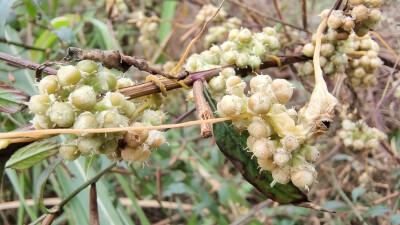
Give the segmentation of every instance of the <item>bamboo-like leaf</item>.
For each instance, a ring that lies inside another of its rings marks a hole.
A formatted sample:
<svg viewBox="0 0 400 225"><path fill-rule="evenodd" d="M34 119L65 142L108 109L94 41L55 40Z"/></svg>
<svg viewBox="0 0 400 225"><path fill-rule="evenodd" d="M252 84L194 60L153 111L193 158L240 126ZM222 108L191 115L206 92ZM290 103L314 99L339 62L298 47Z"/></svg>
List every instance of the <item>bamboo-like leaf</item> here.
<svg viewBox="0 0 400 225"><path fill-rule="evenodd" d="M20 170L24 170L45 159L57 153L58 152L59 144L57 141L49 140L45 140L43 141L38 141L31 144L22 148L15 152L7 162L6 165L7 168L12 168Z"/></svg>
<svg viewBox="0 0 400 225"><path fill-rule="evenodd" d="M50 213L54 213L58 210L56 209L47 209L43 201L44 193L44 188L47 181L50 175L59 164L61 163L62 159L60 156L57 160L53 161L51 165L46 168L41 174L38 179L37 185L39 186L35 189L39 192L35 194L38 196L38 200L39 206L43 213L49 214Z"/></svg>
<svg viewBox="0 0 400 225"><path fill-rule="evenodd" d="M23 92L4 83L4 82L0 81L0 111L2 112L11 113L15 113L20 112L24 107L25 109L26 105L24 105L24 102L28 101L28 95L27 95Z"/></svg>
<svg viewBox="0 0 400 225"><path fill-rule="evenodd" d="M15 0L4 0L0 1L0 37L2 37L4 36L4 32L6 23L7 17L10 11L10 9L13 4Z"/></svg>
<svg viewBox="0 0 400 225"><path fill-rule="evenodd" d="M246 180L267 197L279 203L286 204L308 202L308 198L301 190L294 186L291 182L285 185L277 183L271 188L271 184L273 180L271 173L268 171L264 171L260 172L257 161L251 154L245 150L247 138L249 137L249 133L246 131L239 133L232 127L230 122L221 122L213 125L215 139L221 151L234 165L241 173ZM205 93L206 98L214 112L217 112L216 103L211 97L207 90Z"/></svg>

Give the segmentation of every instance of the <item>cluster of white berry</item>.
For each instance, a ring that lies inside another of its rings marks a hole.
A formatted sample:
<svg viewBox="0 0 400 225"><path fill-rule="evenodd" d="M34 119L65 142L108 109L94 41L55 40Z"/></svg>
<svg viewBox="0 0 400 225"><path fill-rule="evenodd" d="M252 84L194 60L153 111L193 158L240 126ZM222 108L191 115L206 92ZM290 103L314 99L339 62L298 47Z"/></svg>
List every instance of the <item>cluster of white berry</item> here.
<svg viewBox="0 0 400 225"><path fill-rule="evenodd" d="M228 38L229 40L219 45L213 45L210 49L199 54L192 54L188 59L185 66L185 69L190 72L195 72L220 67L225 65L234 64L241 68L249 66L254 69L259 68L262 62L267 56L267 51L273 51L280 48L280 43L276 37L276 33L274 29L268 27L263 29L263 32L255 33L253 34L248 28L234 29L229 32Z"/></svg>
<svg viewBox="0 0 400 225"><path fill-rule="evenodd" d="M366 35L363 37L357 37L356 35L352 34L349 39L353 46L353 52L358 55L349 58L349 67L346 71L350 79L352 86L366 86L375 85L377 82L376 73L377 75L378 70L383 64L382 60L378 56L379 49L379 45L375 41L371 39L370 35ZM357 56L362 56L358 58Z"/></svg>
<svg viewBox="0 0 400 225"><path fill-rule="evenodd" d="M346 50L348 50L347 42L339 41L337 33L333 29L329 29L327 33L322 37L322 41L320 55L320 64L325 75L329 76L334 75L338 72L344 72L348 64L348 58L346 54ZM311 60L304 63L298 70L300 75L310 76L314 74L313 62ZM315 46L315 35L313 35L311 43L308 43L303 46L302 53L306 56L313 57Z"/></svg>
<svg viewBox="0 0 400 225"><path fill-rule="evenodd" d="M234 17L230 17L232 18L229 18L220 25L214 26L209 28L207 33L204 37L204 46L207 48L211 47L214 44L221 42L225 39L231 29L238 29L242 23L241 19Z"/></svg>
<svg viewBox="0 0 400 225"><path fill-rule="evenodd" d="M82 60L75 66L70 65L61 67L55 75L48 75L39 82L39 95L32 96L28 104L30 111L35 114L32 123L35 129L69 128L80 129L89 129L136 126L159 125L164 122L165 118L164 114L158 110L160 103L150 105L142 111L136 106L140 104L127 100L125 96L115 90L118 88L132 85L133 81L127 78L118 79L114 74L104 71L99 71L98 65L94 61ZM114 159L121 157L129 162L136 161L142 161L148 158L133 158L125 155L134 148L144 154L148 154L150 147L157 148L161 146L165 140L161 131L150 131L150 137L137 135L134 131L128 132L107 133L95 134L85 133L71 136L60 148L60 154L65 160L72 161L82 155L105 154ZM125 140L120 143L129 147L119 148L118 139ZM141 131L149 135L148 131ZM132 144L134 140L137 144Z"/></svg>
<svg viewBox="0 0 400 225"><path fill-rule="evenodd" d="M234 120L232 122L234 128L239 131L247 130L250 135L247 140L247 146L257 159L261 169L271 171L274 180L271 185L277 183L286 184L291 181L295 186L306 189L314 183L317 173L311 162L315 161L319 154L318 150L313 146L307 145L302 125L298 123L298 112L293 108L288 109L284 106L291 98L293 94L293 87L291 83L284 79L278 79L272 80L270 76L266 75L257 75L250 80L250 86L251 92L248 96L244 94L246 84L239 76L231 75L226 78L226 93L217 104L217 111L220 116L232 116L247 113L255 114L256 116L249 118ZM226 76L223 71L220 76Z"/></svg>
<svg viewBox="0 0 400 225"><path fill-rule="evenodd" d="M142 11L138 11L134 13L133 14L133 19L136 20L136 25L139 29L140 33L138 40L143 49L150 49L154 48L154 44L152 41L155 37L158 31L158 23L159 19L157 16L147 17Z"/></svg>
<svg viewBox="0 0 400 225"><path fill-rule="evenodd" d="M354 0L349 2L348 11L333 10L327 21L328 27L328 31L322 38L320 63L323 70L324 74L330 76L335 75L339 72L346 72L349 77L349 81L353 87L375 85L377 81L376 75L378 68L383 64L378 55L379 51L379 47L377 43L371 39L370 35L367 35L370 29L375 29L382 16L378 8L383 2L380 0ZM299 67L299 75L312 75L314 72L312 61L307 61ZM315 39L313 35L312 42L304 45L302 51L305 56L313 57L315 43ZM326 18L330 10L324 10L321 14L322 19Z"/></svg>
<svg viewBox="0 0 400 225"><path fill-rule="evenodd" d="M351 147L355 150L361 150L376 149L379 145L380 141L386 139L386 135L382 132L375 128L370 127L362 120L358 120L356 123L348 119L342 120L342 129L338 131L338 135L346 147Z"/></svg>
<svg viewBox="0 0 400 225"><path fill-rule="evenodd" d="M382 0L349 0L347 8L343 11L339 10L333 10L327 22L328 27L338 33L343 37L342 40L348 39L346 38L353 30L357 36L361 37L369 33L369 30L376 29L377 26L382 17L382 15L379 8L382 4ZM321 14L322 19L326 18L330 10L324 10Z"/></svg>

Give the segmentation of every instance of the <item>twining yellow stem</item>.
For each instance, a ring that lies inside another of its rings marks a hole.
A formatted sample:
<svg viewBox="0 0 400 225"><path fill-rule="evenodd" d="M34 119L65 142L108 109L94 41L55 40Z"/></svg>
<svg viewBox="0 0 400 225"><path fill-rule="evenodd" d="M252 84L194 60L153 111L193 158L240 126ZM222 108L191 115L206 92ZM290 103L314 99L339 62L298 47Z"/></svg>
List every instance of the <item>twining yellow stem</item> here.
<svg viewBox="0 0 400 225"><path fill-rule="evenodd" d="M185 51L185 52L178 63L175 68L173 68L170 72L171 74L175 74L179 71L187 57L190 51L193 46L201 37L205 31L205 30L207 26L214 18L217 15L221 8L225 0L223 0L220 4L216 12L215 12L211 18L206 21L202 29L198 35L191 41Z"/></svg>
<svg viewBox="0 0 400 225"><path fill-rule="evenodd" d="M328 18L327 16L321 23L318 28L316 34L316 42L315 49L313 57L314 68L315 78L315 86L316 86L323 83L327 89L326 85L325 80L324 82L322 70L320 64L320 51L321 45L322 33L326 25Z"/></svg>
<svg viewBox="0 0 400 225"><path fill-rule="evenodd" d="M382 37L377 33L373 31L370 31L371 34L378 38L383 45L387 48L394 57L396 57L396 59L399 59L399 55L395 53L395 52Z"/></svg>
<svg viewBox="0 0 400 225"><path fill-rule="evenodd" d="M232 120L247 118L257 115L249 114L219 118L205 120L201 120L185 122L176 124L170 124L155 126L141 126L129 127L109 128L87 129L54 129L38 130L24 131L4 133L0 133L0 139L14 138L29 137L35 137L43 135L47 135L70 134L77 134L96 133L117 132L126 131L131 130L129 131L148 130L156 130L163 129L184 127L204 124L202 123L212 124L225 121Z"/></svg>

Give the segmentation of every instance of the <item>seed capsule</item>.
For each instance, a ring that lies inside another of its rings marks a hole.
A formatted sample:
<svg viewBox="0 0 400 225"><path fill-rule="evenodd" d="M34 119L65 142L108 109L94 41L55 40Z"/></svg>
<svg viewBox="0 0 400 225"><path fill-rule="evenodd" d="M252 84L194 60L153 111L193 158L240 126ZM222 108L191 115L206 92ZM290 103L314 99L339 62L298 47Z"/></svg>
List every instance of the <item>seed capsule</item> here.
<svg viewBox="0 0 400 225"><path fill-rule="evenodd" d="M272 89L278 101L282 104L286 104L291 98L293 94L293 87L291 83L284 79L276 79L272 81L271 86Z"/></svg>
<svg viewBox="0 0 400 225"><path fill-rule="evenodd" d="M268 95L264 93L259 92L254 94L249 98L248 102L248 106L253 113L258 114L266 114L270 111L271 103L271 99Z"/></svg>
<svg viewBox="0 0 400 225"><path fill-rule="evenodd" d="M286 184L290 182L291 178L290 173L290 167L286 165L287 166L281 167L277 167L275 168L271 171L272 177L274 180L272 184L270 185L273 186L274 184L275 183Z"/></svg>
<svg viewBox="0 0 400 225"><path fill-rule="evenodd" d="M56 75L50 75L45 77L40 81L39 86L39 92L42 94L46 94L50 95L51 94L55 94L56 91L58 87L58 79Z"/></svg>
<svg viewBox="0 0 400 225"><path fill-rule="evenodd" d="M96 94L93 89L92 87L85 85L81 87L80 87L73 92L71 93L70 98L72 104L76 107L80 109L86 110L90 110L95 106L96 102Z"/></svg>
<svg viewBox="0 0 400 225"><path fill-rule="evenodd" d="M291 178L292 182L296 187L301 188L308 190L311 185L315 182L317 175L317 173L315 169L311 164L305 163L300 165L299 165L294 168L292 168L291 173Z"/></svg>
<svg viewBox="0 0 400 225"><path fill-rule="evenodd" d="M259 121L254 121L248 126L248 130L249 134L255 138L259 139L262 138L266 138L270 136L272 131L272 129L267 123Z"/></svg>
<svg viewBox="0 0 400 225"><path fill-rule="evenodd" d="M75 67L71 65L67 65L69 66L64 66L60 68L57 72L58 82L59 80L60 85L64 86L68 86L77 84L80 80L81 78L81 74L79 70Z"/></svg>
<svg viewBox="0 0 400 225"><path fill-rule="evenodd" d="M268 75L258 75L254 77L250 80L250 87L253 93L260 92L262 92L266 90L268 86L272 81L271 77Z"/></svg>
<svg viewBox="0 0 400 225"><path fill-rule="evenodd" d="M124 140L127 144L129 146L133 148L135 148L139 146L146 141L149 136L149 131L147 130L135 130L133 131L127 131L124 135ZM132 124L131 127L136 127L143 126L143 124L138 122L136 122Z"/></svg>
<svg viewBox="0 0 400 225"><path fill-rule="evenodd" d="M225 116L229 116L238 115L241 113L242 109L242 104L243 106L242 100L240 97L233 95L225 95L217 105L218 110L220 110Z"/></svg>
<svg viewBox="0 0 400 225"><path fill-rule="evenodd" d="M50 118L52 122L53 122L60 127L71 127L75 120L75 114L72 107L68 104L63 102L54 102L50 109Z"/></svg>
<svg viewBox="0 0 400 225"><path fill-rule="evenodd" d="M257 158L260 159L264 159L264 160L272 157L273 152L275 148L274 142L265 138L262 138L255 141L252 147L252 151Z"/></svg>
<svg viewBox="0 0 400 225"><path fill-rule="evenodd" d="M67 143L65 143L61 145L59 151L60 156L65 160L69 161L73 161L79 157L81 155L76 145L72 145Z"/></svg>
<svg viewBox="0 0 400 225"><path fill-rule="evenodd" d="M90 74L94 73L98 71L98 66L94 61L88 60L83 60L79 62L78 62L76 66L76 68L83 72Z"/></svg>
<svg viewBox="0 0 400 225"><path fill-rule="evenodd" d="M299 144L299 143L295 136L291 135L289 135L285 136L285 137L280 140L282 141L280 141L282 145L286 150L291 151L292 151L298 148Z"/></svg>
<svg viewBox="0 0 400 225"><path fill-rule="evenodd" d="M282 167L283 167L288 164L291 159L291 154L286 149L282 148L277 148L274 153L273 156L274 162L277 166Z"/></svg>
<svg viewBox="0 0 400 225"><path fill-rule="evenodd" d="M45 94L38 94L40 95L35 95L31 97L28 106L29 108L32 113L40 115L45 115L50 106L51 102L51 100L49 96Z"/></svg>
<svg viewBox="0 0 400 225"><path fill-rule="evenodd" d="M98 153L103 142L102 143L102 138L99 136L93 136L85 137L87 136L83 137L79 137L78 139L78 143L77 145L78 149L82 155L90 155Z"/></svg>

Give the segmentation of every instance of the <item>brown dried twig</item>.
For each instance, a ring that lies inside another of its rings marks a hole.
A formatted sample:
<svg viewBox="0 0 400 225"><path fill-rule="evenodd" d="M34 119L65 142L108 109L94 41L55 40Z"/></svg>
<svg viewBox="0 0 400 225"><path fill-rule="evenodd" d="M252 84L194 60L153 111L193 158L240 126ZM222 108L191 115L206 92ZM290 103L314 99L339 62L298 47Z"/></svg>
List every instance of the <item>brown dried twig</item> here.
<svg viewBox="0 0 400 225"><path fill-rule="evenodd" d="M193 87L193 93L197 112L197 116L198 120L205 120L214 118L213 113L209 105L204 96L203 91L203 82L202 80L198 80L194 82ZM202 123L201 126L201 134L203 138L207 138L212 137L213 133L213 131L212 124Z"/></svg>
<svg viewBox="0 0 400 225"><path fill-rule="evenodd" d="M123 54L118 51L114 50L104 50L94 49L86 50L73 47L69 47L67 53L67 55L70 59L75 58L79 60L92 60L97 61L102 63L102 65L110 69L114 68L123 72L125 72L132 66L133 66L140 70L156 75L160 75L167 78L172 79L177 79L179 80L185 78L189 74L187 71L173 75L170 74L162 70L161 68L149 65L146 60L132 56L128 56Z"/></svg>
<svg viewBox="0 0 400 225"><path fill-rule="evenodd" d="M91 184L90 189L90 224L94 225L98 225L100 224L99 219L98 208L97 201L97 197L96 182L95 182Z"/></svg>

